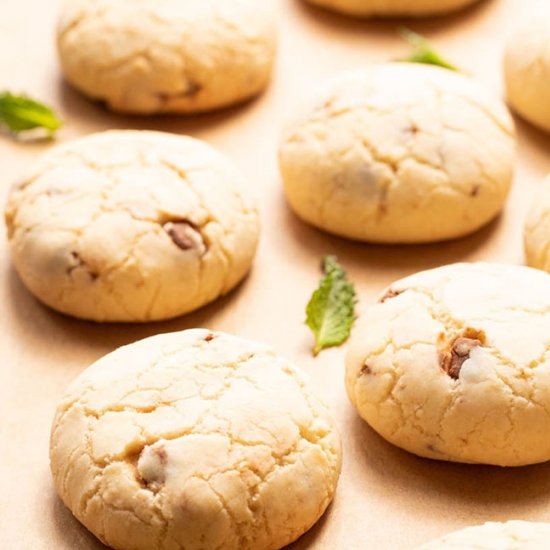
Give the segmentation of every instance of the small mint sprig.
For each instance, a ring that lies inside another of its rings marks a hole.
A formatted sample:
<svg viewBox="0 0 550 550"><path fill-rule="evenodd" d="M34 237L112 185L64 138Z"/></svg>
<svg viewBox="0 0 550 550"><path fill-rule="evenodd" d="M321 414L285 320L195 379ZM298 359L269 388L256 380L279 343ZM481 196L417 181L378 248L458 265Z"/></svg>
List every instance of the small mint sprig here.
<svg viewBox="0 0 550 550"><path fill-rule="evenodd" d="M46 136L50 138L54 136L56 131L61 127L62 122L56 115L53 109L35 100L23 95L17 95L10 92L0 92L0 126L4 128L9 132L16 136L37 130L42 130Z"/></svg>
<svg viewBox="0 0 550 550"><path fill-rule="evenodd" d="M325 348L339 346L348 339L355 320L356 291L352 283L348 281L347 275L334 256L328 256L323 259L323 274L318 289L314 291L306 309L306 324L313 332L315 339L313 354L316 355Z"/></svg>
<svg viewBox="0 0 550 550"><path fill-rule="evenodd" d="M422 36L408 29L404 28L400 30L401 36L411 45L411 54L407 57L397 61L412 63L419 63L433 65L454 71L460 71L457 67L446 60L436 51L428 40Z"/></svg>

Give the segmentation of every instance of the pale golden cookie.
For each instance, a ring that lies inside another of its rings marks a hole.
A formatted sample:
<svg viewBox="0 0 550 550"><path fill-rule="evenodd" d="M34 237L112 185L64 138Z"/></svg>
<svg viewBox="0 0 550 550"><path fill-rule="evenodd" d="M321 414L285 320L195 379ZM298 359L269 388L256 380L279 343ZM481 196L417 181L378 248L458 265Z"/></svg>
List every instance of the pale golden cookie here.
<svg viewBox="0 0 550 550"><path fill-rule="evenodd" d="M471 527L455 532L440 539L422 546L417 550L547 550L550 546L550 523L537 523L522 521L510 521L506 523L487 523L481 526Z"/></svg>
<svg viewBox="0 0 550 550"><path fill-rule="evenodd" d="M480 0L305 0L310 3L319 6L327 8L350 15L362 17L377 16L391 16L395 17L406 16L412 16L416 17L441 15L455 11L478 2Z"/></svg>
<svg viewBox="0 0 550 550"><path fill-rule="evenodd" d="M363 419L388 441L412 453L434 459L505 466L521 466L550 460L550 382L550 275L527 267L481 263L451 265L419 273L394 283L384 292L378 304L370 308L354 334L346 360L346 383L349 397Z"/></svg>
<svg viewBox="0 0 550 550"><path fill-rule="evenodd" d="M280 147L280 165L286 194L292 208L305 221L329 232L352 239L384 243L421 243L460 237L477 230L498 215L504 204L512 181L515 161L515 135L513 121L502 102L470 78L452 71L426 65L403 63L388 63L350 72L329 83L316 97L301 118L286 131Z"/></svg>
<svg viewBox="0 0 550 550"><path fill-rule="evenodd" d="M504 60L504 70L508 102L517 113L528 121L542 129L550 132L550 11L547 1L544 9L540 13L532 12L531 17L527 22L521 23L508 40Z"/></svg>
<svg viewBox="0 0 550 550"><path fill-rule="evenodd" d="M227 293L241 281L251 267L259 235L259 218L254 202L247 194L242 176L229 160L205 143L191 138L155 132L112 131L83 138L55 148L46 154L11 192L6 209L6 221L13 262L24 284L42 302L63 313L88 320L140 322L172 318L194 310Z"/></svg>
<svg viewBox="0 0 550 550"><path fill-rule="evenodd" d="M227 335L199 329L153 337L117 350L91 366L70 386L57 410L51 434L51 467L56 489L66 505L87 528L115 550L278 550L298 538L318 520L333 498L341 466L340 441L330 413L293 366L265 346Z"/></svg>
<svg viewBox="0 0 550 550"><path fill-rule="evenodd" d="M258 94L267 86L274 61L276 45L276 23L273 0L66 0L61 16L58 31L58 52L65 77L76 88L91 98L105 101L110 108L117 111L146 114L157 113L191 113L207 111L235 104Z"/></svg>
<svg viewBox="0 0 550 550"><path fill-rule="evenodd" d="M546 179L541 190L536 193L532 206L528 214L524 232L524 238L527 263L532 267L544 270L550 273L550 178Z"/></svg>

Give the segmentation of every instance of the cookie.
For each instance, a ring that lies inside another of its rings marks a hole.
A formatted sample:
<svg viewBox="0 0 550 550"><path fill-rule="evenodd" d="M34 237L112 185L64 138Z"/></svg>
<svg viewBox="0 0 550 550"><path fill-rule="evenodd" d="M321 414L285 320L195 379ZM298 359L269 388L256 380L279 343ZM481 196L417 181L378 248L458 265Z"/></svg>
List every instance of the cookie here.
<svg viewBox="0 0 550 550"><path fill-rule="evenodd" d="M208 111L239 103L260 93L268 84L274 60L276 47L276 18L271 0L164 0L67 0L59 21L57 43L62 69L69 83L90 98L103 101L111 110L141 114L164 113L194 113Z"/></svg>
<svg viewBox="0 0 550 550"><path fill-rule="evenodd" d="M346 358L346 380L348 395L362 418L386 440L416 455L439 460L507 466L519 466L543 462L550 459L550 440L546 435L550 430L550 276L544 272L521 266L479 263L451 265L419 273L394 283L383 294L378 303L367 311L361 327L357 329Z"/></svg>
<svg viewBox="0 0 550 550"><path fill-rule="evenodd" d="M528 214L524 232L524 239L526 256L527 262L530 266L550 272L550 178L548 178L544 184L542 189L537 193L531 209Z"/></svg>
<svg viewBox="0 0 550 550"><path fill-rule="evenodd" d="M51 434L51 468L56 487L64 503L91 532L115 550L151 550L172 549L276 550L300 537L319 519L333 498L341 466L340 441L329 410L313 393L308 383L294 367L265 346L232 336L198 329L153 337L116 350L90 367L69 387L57 410Z"/></svg>
<svg viewBox="0 0 550 550"><path fill-rule="evenodd" d="M245 191L243 177L229 160L205 143L191 138L153 132L111 131L90 136L55 148L46 154L10 193L5 214L13 262L24 284L42 302L59 311L79 318L100 321L140 322L172 318L194 310L227 293L239 283L251 268L259 233L258 214L254 203Z"/></svg>
<svg viewBox="0 0 550 550"><path fill-rule="evenodd" d="M505 106L473 80L455 72L432 66L404 63L389 63L347 73L326 86L303 116L286 131L280 149L280 165L286 194L292 208L305 221L323 230L356 240L384 243L421 243L460 237L477 230L491 220L501 211L512 182L515 158L515 134L513 122Z"/></svg>
<svg viewBox="0 0 550 550"><path fill-rule="evenodd" d="M387 17L389 16L398 17L405 16L409 17L432 16L446 14L473 4L480 0L305 0L312 4L346 14L360 17L379 16Z"/></svg>
<svg viewBox="0 0 550 550"><path fill-rule="evenodd" d="M510 36L505 52L504 63L504 72L508 102L517 113L531 123L546 131L550 131L550 68L550 11L547 6L545 11L539 15L532 14L532 18L528 22L518 25L518 30Z"/></svg>
<svg viewBox="0 0 550 550"><path fill-rule="evenodd" d="M481 526L471 527L458 531L431 543L422 546L417 550L541 550L547 550L550 538L550 523L537 523L522 521L510 521L506 523L487 523Z"/></svg>

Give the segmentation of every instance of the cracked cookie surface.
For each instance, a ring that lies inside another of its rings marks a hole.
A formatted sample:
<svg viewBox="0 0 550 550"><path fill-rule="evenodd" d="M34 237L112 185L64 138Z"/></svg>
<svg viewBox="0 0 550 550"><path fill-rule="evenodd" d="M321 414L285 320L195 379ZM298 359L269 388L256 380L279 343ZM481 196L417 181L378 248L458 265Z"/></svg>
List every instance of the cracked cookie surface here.
<svg viewBox="0 0 550 550"><path fill-rule="evenodd" d="M383 296L383 300L369 309L353 337L346 359L346 384L349 397L363 419L388 441L412 453L434 459L505 466L520 466L550 460L550 442L546 435L550 430L550 275L521 265L479 264L456 264L422 272L394 283Z"/></svg>
<svg viewBox="0 0 550 550"><path fill-rule="evenodd" d="M51 468L56 488L64 503L87 528L108 545L119 550L276 550L292 542L312 527L332 500L341 468L340 440L327 406L316 397L301 374L268 347L228 335L199 329L153 337L116 350L90 367L69 387L57 410L51 433Z"/></svg>
<svg viewBox="0 0 550 550"><path fill-rule="evenodd" d="M158 0L66 0L58 27L58 51L65 76L73 86L91 98L104 101L112 110L145 114L158 113L190 113L207 111L235 104L258 94L267 86L274 60L276 47L276 20L272 0Z"/></svg>
<svg viewBox="0 0 550 550"><path fill-rule="evenodd" d="M227 293L239 283L249 270L255 253L259 232L258 214L254 203L245 191L243 178L229 160L205 143L191 138L154 132L110 131L83 138L55 148L44 156L11 191L5 213L9 241L14 265L27 288L44 303L61 312L81 318L97 321L141 322L171 318L192 311Z"/></svg>
<svg viewBox="0 0 550 550"><path fill-rule="evenodd" d="M527 263L532 267L544 270L550 273L550 178L548 178L536 195L528 215L524 231L524 240Z"/></svg>
<svg viewBox="0 0 550 550"><path fill-rule="evenodd" d="M285 132L280 148L280 165L287 198L295 212L308 223L341 236L364 241L396 243L428 242L459 237L479 229L499 213L507 197L513 176L515 156L515 132L513 122L505 106L471 79L448 70L419 64L390 63L348 73L327 85L319 94L312 107Z"/></svg>
<svg viewBox="0 0 550 550"><path fill-rule="evenodd" d="M480 1L478 0L307 0L309 3L351 15L363 17L369 16L428 16L445 14L465 7Z"/></svg>
<svg viewBox="0 0 550 550"><path fill-rule="evenodd" d="M541 2L530 12L528 21L518 24L516 30L508 39L504 57L504 71L507 97L510 105L520 116L541 129L550 133L550 9L547 3Z"/></svg>
<svg viewBox="0 0 550 550"><path fill-rule="evenodd" d="M421 546L416 550L545 550L549 547L550 533L550 523L540 523L521 521L510 521L506 523L490 522L480 526L466 528L446 536L436 541Z"/></svg>

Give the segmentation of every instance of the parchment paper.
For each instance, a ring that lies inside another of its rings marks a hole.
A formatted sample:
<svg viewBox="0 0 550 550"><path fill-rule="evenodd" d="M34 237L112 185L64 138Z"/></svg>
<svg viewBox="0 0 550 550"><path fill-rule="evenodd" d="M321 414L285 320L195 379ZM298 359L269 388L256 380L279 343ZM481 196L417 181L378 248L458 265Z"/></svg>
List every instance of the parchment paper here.
<svg viewBox="0 0 550 550"><path fill-rule="evenodd" d="M405 247L369 246L331 237L301 223L288 209L283 196L276 161L276 148L282 125L308 90L341 70L404 56L408 49L395 31L402 22L359 22L305 7L297 0L278 0L281 10L280 55L271 88L259 99L239 108L196 118L130 118L114 115L78 95L62 82L55 54L54 32L59 0L0 0L0 90L24 91L55 106L66 121L58 142L108 128L149 128L189 134L207 140L233 157L248 177L249 186L261 203L264 235L252 275L233 294L192 315L171 322L139 326L99 325L72 320L44 308L24 289L10 265L4 230L0 230L0 463L2 470L0 501L0 548L8 550L95 550L103 548L65 509L55 494L49 475L48 444L50 424L57 402L68 383L90 363L119 346L153 334L200 326L231 332L269 343L308 372L335 410L344 442L345 464L335 502L317 526L291 548L295 549L348 549L405 550L455 529L489 520L524 519L550 521L550 464L518 469L452 465L418 458L386 444L357 417L345 394L343 382L344 347L327 351L315 359L310 355L311 337L304 323L304 306L318 281L320 257L327 253L336 253L358 287L362 311L388 283L407 274L449 262L481 260L523 263L522 225L532 194L550 169L550 138L518 120L519 158L514 190L503 217L473 236L445 244ZM429 37L447 57L501 93L501 57L504 38L536 0L487 0L459 15L405 24ZM26 166L52 145L20 144L0 136L0 202Z"/></svg>

